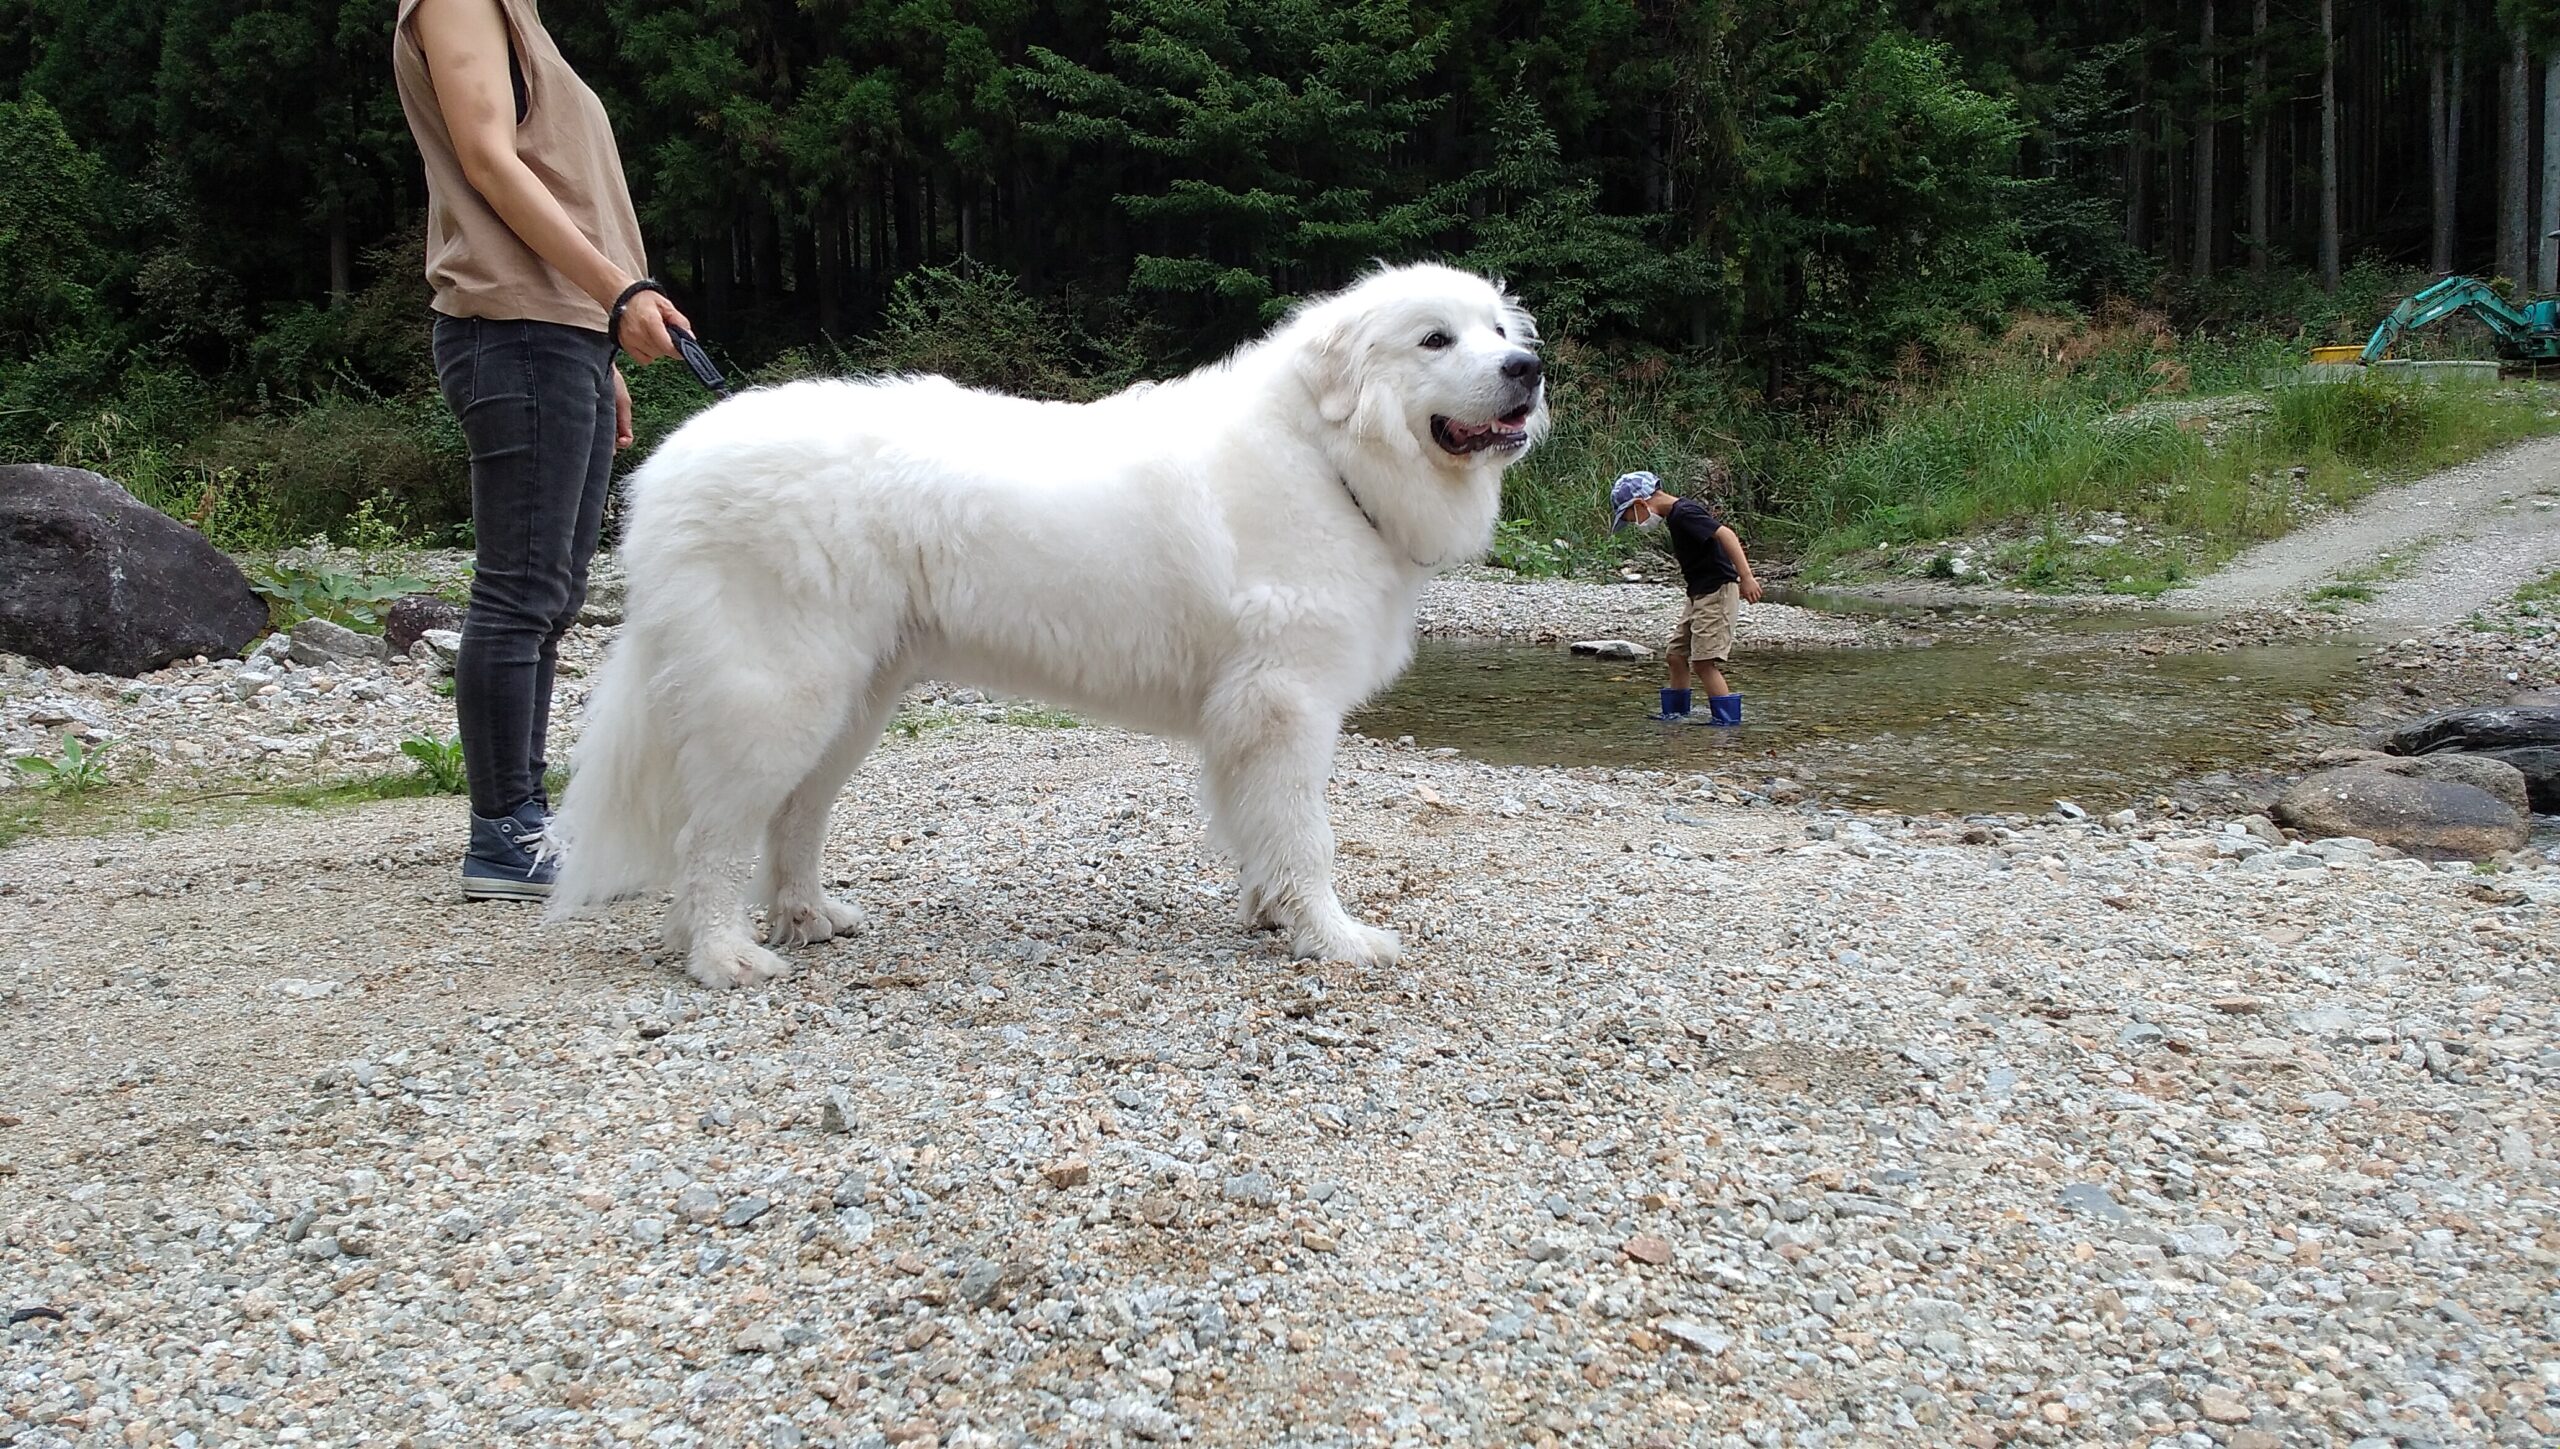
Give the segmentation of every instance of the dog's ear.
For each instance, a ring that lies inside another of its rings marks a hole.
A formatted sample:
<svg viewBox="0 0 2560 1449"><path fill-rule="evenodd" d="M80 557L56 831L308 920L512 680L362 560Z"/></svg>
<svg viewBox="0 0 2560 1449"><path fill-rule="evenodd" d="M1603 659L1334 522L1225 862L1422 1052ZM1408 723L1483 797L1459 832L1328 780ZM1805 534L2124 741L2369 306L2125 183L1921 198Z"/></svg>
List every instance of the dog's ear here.
<svg viewBox="0 0 2560 1449"><path fill-rule="evenodd" d="M1301 366L1309 387L1317 401L1319 414L1327 423L1339 425L1348 422L1360 408L1362 388L1357 329L1350 317L1317 318L1301 357Z"/></svg>

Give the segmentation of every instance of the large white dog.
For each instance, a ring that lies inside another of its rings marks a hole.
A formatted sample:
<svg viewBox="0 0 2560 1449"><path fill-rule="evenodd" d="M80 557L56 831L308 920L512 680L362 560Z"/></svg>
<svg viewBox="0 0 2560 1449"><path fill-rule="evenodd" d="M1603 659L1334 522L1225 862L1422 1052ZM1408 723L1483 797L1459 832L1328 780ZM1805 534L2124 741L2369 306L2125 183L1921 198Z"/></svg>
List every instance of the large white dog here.
<svg viewBox="0 0 2560 1449"><path fill-rule="evenodd" d="M570 912L631 893L673 889L665 938L706 986L760 983L787 969L756 937L746 908L759 857L770 944L820 943L861 923L859 908L823 893L822 853L831 806L912 683L932 678L1042 699L1112 722L1193 741L1203 757L1210 840L1239 861L1245 919L1285 929L1298 956L1392 963L1398 940L1349 916L1335 893L1325 791L1341 718L1410 662L1416 594L1428 576L1489 546L1503 473L1547 424L1533 320L1494 283L1440 266L1390 268L1297 310L1273 333L1211 368L1083 405L1035 402L964 389L942 378L805 382L742 394L687 423L631 478L624 554L630 590L625 627L596 684L556 833L565 853L553 911Z"/></svg>

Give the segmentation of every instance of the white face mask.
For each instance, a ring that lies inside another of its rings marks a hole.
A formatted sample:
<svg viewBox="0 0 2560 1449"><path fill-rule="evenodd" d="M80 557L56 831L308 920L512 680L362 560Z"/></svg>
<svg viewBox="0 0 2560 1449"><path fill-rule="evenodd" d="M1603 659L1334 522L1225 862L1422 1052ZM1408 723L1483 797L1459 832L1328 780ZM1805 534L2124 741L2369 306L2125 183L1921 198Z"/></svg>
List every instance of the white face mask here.
<svg viewBox="0 0 2560 1449"><path fill-rule="evenodd" d="M1636 526L1643 531L1652 531L1664 527L1665 519L1658 515L1649 514L1636 522Z"/></svg>

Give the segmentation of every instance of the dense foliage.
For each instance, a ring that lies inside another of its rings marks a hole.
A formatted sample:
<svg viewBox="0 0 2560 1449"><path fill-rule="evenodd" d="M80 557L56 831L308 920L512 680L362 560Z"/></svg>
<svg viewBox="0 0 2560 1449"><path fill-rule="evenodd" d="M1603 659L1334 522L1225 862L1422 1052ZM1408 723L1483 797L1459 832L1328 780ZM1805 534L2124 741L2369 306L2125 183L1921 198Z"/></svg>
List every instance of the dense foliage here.
<svg viewBox="0 0 2560 1449"><path fill-rule="evenodd" d="M1064 394L1214 356L1303 292L1344 282L1373 258L1447 257L1510 277L1574 354L1650 388L1664 364L1782 410L1849 406L2023 306L2069 309L2125 294L2207 322L2320 304L2265 280L2332 255L2486 268L2510 256L2515 176L2530 194L2538 86L2511 83L2550 43L2558 0L2144 0L2141 5L1982 0L1060 0L550 0L546 21L613 114L656 265L715 342L748 369L891 361ZM377 519L450 523L459 504L451 431L435 420L417 271L422 182L389 77L391 4L351 0L0 0L0 455L104 460L181 510L220 520L227 477L291 498L297 526L374 499ZM2323 133L2324 74L2345 122ZM2460 185L2430 187L2450 154Z"/></svg>

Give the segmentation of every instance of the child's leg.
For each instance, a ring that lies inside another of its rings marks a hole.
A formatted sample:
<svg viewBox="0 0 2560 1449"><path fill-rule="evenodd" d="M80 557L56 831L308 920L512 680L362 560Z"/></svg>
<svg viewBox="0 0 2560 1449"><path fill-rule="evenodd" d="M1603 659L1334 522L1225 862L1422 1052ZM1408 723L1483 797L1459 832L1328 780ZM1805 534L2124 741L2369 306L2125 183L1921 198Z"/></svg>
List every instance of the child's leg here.
<svg viewBox="0 0 2560 1449"><path fill-rule="evenodd" d="M1667 655L1668 677L1668 687L1675 690L1691 688L1691 663L1685 654L1675 652Z"/></svg>
<svg viewBox="0 0 2560 1449"><path fill-rule="evenodd" d="M1726 679L1718 662L1708 661L1697 666L1698 677L1704 693L1710 696L1722 696L1730 693ZM1685 667L1681 672L1686 673Z"/></svg>

